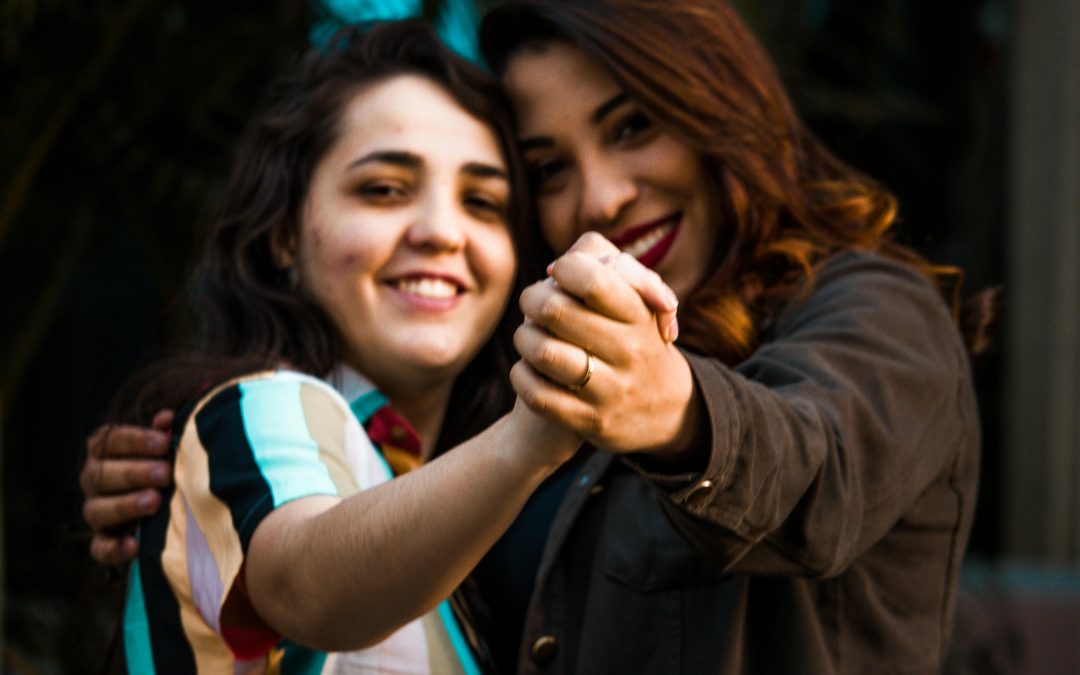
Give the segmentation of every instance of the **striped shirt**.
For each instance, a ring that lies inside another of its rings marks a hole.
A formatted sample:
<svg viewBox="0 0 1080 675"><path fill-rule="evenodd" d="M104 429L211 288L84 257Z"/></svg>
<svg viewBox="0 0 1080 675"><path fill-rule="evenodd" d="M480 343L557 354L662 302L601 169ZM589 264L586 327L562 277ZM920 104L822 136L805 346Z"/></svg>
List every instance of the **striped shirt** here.
<svg viewBox="0 0 1080 675"><path fill-rule="evenodd" d="M321 653L295 645L268 630L251 609L244 592L229 594L242 580L241 569L252 534L268 512L292 500L315 495L345 497L392 479L392 471L361 427L387 400L356 372L340 365L326 381L290 371L263 372L225 382L199 401L184 423L176 452L173 487L166 492L163 509L140 526L138 558L131 567L124 617L124 645L128 671L134 673L479 673L461 626L447 601L427 615L410 622L377 645L357 652Z"/></svg>

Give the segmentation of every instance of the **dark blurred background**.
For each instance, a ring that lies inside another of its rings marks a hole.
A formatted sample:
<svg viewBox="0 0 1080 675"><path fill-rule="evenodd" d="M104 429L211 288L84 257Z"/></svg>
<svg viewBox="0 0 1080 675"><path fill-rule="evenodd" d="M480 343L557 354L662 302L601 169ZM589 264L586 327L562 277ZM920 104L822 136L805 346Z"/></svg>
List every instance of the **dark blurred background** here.
<svg viewBox="0 0 1080 675"><path fill-rule="evenodd" d="M4 316L0 370L0 488L2 492L2 671L16 673L99 673L115 624L119 584L89 560L77 479L86 437L105 417L110 398L127 375L147 356L228 166L231 152L269 76L305 43L314 11L306 0L80 0L0 0L0 294ZM1080 673L1080 252L1080 2L1076 0L746 0L736 3L772 52L803 116L837 154L889 185L901 199L901 237L936 261L966 269L965 291L1004 286L998 347L976 366L984 428L984 459L980 503L959 606L952 673ZM424 1L424 11L434 18L441 3Z"/></svg>

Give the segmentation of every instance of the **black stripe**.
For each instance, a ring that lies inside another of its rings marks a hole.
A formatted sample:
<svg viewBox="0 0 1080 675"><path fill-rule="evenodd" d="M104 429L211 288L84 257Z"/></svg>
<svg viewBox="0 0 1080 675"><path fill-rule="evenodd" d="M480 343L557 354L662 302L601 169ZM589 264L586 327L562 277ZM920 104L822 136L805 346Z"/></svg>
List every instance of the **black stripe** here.
<svg viewBox="0 0 1080 675"><path fill-rule="evenodd" d="M163 490L163 503L158 512L141 523L138 558L143 592L148 620L151 646L155 668L158 673L196 673L196 664L193 651L185 636L180 616L180 606L172 591L161 564L170 515L170 503L175 491L173 486ZM174 430L174 437L178 436L179 425ZM171 458L175 463L175 454Z"/></svg>
<svg viewBox="0 0 1080 675"><path fill-rule="evenodd" d="M229 508L234 527L239 536L242 550L245 555L255 526L274 508L272 493L257 464L244 427L240 404L241 396L239 385L234 385L221 391L203 406L196 416L195 423L199 438L208 455L211 492Z"/></svg>

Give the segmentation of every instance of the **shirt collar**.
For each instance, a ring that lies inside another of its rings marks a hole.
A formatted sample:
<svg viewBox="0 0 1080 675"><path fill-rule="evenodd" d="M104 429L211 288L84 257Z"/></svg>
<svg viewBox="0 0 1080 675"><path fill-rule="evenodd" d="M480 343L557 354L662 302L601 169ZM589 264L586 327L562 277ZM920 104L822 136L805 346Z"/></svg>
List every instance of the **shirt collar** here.
<svg viewBox="0 0 1080 675"><path fill-rule="evenodd" d="M330 372L323 378L325 382L338 391L347 402L361 424L366 424L374 412L388 403L387 398L375 388L374 384L359 372L344 362L338 362Z"/></svg>
<svg viewBox="0 0 1080 675"><path fill-rule="evenodd" d="M389 407L387 398L364 376L344 362L340 362L323 379L348 401L352 412L368 434L370 439L380 447L384 456L390 464L395 475L399 475L419 465L422 447L419 437L410 423Z"/></svg>

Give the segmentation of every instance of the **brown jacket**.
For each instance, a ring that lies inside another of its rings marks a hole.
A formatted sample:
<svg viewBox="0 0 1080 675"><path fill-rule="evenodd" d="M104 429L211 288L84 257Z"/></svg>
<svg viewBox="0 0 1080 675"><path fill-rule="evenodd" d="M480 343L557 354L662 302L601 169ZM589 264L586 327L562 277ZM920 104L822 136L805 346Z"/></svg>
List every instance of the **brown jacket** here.
<svg viewBox="0 0 1080 675"><path fill-rule="evenodd" d="M707 358L687 354L712 422L708 467L697 475L669 476L646 474L604 452L595 452L583 465L558 513L548 539L526 621L519 667L521 673L938 673L944 663L958 573L974 511L979 453L979 429L968 360L960 337L937 290L910 268L867 253L844 253L820 267L812 294L782 311L771 338L734 370Z"/></svg>

